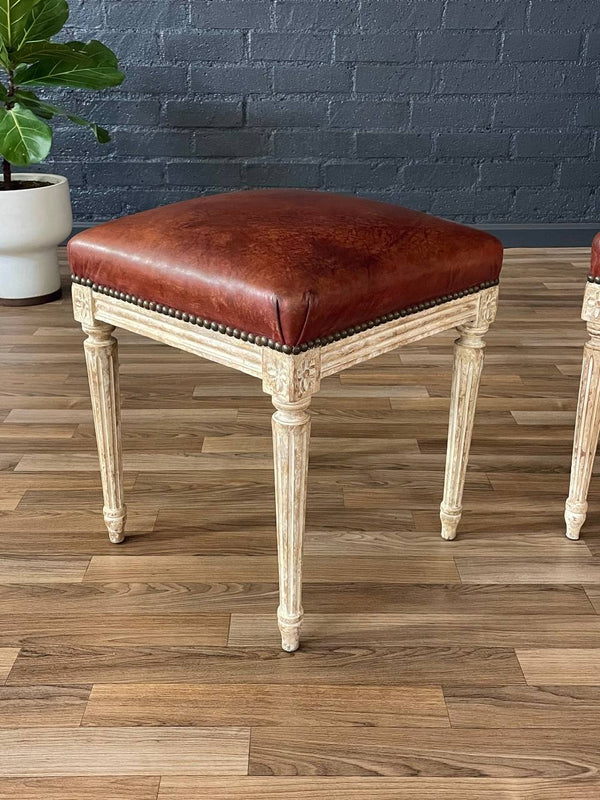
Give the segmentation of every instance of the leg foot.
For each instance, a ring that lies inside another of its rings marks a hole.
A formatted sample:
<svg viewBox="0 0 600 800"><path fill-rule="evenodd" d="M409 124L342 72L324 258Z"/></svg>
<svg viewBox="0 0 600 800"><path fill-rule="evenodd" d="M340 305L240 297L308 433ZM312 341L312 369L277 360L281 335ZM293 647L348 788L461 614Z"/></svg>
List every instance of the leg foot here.
<svg viewBox="0 0 600 800"><path fill-rule="evenodd" d="M127 515L125 506L123 509L116 511L112 511L105 509L103 513L105 522L108 532L110 541L113 543L120 543L124 541L125 537L125 527Z"/></svg>
<svg viewBox="0 0 600 800"><path fill-rule="evenodd" d="M587 507L587 502L583 503L575 503L567 500L564 517L566 525L566 537L572 540L578 540L580 535L580 531L586 519Z"/></svg>
<svg viewBox="0 0 600 800"><path fill-rule="evenodd" d="M300 640L300 630L302 622L302 613L294 619L284 617L278 610L278 624L281 635L282 649L287 652L294 652L299 648Z"/></svg>
<svg viewBox="0 0 600 800"><path fill-rule="evenodd" d="M443 504L440 510L440 518L442 526L441 533L442 538L446 540L453 540L456 536L458 527L462 514L461 510L449 510L445 508L444 509Z"/></svg>

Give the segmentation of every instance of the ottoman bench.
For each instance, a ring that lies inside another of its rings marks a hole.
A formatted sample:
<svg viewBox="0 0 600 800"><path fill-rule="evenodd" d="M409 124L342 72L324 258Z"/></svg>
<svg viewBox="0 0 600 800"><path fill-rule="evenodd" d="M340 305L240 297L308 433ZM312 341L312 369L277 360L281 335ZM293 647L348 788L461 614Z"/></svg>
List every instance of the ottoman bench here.
<svg viewBox="0 0 600 800"><path fill-rule="evenodd" d="M69 245L74 314L86 334L85 349L104 496L104 517L112 543L123 541L126 517L123 490L117 347L113 333L115 325L257 377L274 404L273 433L280 596L278 619L284 651L298 648L303 611L301 601L302 557L310 427L309 405L322 379L398 347L457 326L459 333L455 348L444 494L441 506L442 537L453 540L461 515L461 502L484 350L483 337L495 316L503 250L499 241L485 232L390 204L315 191L264 190L229 193L187 201L111 221L74 236Z"/></svg>

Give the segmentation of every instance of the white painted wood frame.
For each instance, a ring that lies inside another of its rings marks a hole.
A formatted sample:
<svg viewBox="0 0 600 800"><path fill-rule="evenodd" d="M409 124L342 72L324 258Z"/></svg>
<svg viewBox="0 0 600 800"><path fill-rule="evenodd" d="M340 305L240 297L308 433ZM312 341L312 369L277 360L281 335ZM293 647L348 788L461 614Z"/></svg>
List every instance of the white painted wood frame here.
<svg viewBox="0 0 600 800"><path fill-rule="evenodd" d="M579 539L580 531L585 521L588 507L587 498L600 430L600 284L588 283L585 291L581 317L586 323L590 339L584 346L583 359L578 402L575 425L569 492L565 507L566 537L575 540Z"/></svg>
<svg viewBox="0 0 600 800"><path fill-rule="evenodd" d="M104 494L104 515L112 542L123 540L126 510L123 500L117 350L113 330L117 326L260 378L274 405L273 432L280 598L278 617L284 651L297 650L303 614L301 592L310 423L309 407L312 395L318 391L321 379L387 352L457 326L461 337L456 341L444 493L441 508L442 537L453 540L460 519L462 496L484 350L483 337L496 315L498 289L497 285L374 327L335 342L294 355L284 353L241 340L93 291L89 286L73 284L74 315L88 336L85 346Z"/></svg>

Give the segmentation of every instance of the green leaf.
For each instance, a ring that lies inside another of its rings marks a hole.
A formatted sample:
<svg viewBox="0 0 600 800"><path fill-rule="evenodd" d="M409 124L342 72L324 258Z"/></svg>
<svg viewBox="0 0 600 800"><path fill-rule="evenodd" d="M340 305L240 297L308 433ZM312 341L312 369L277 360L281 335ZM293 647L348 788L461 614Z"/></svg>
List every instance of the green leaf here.
<svg viewBox="0 0 600 800"><path fill-rule="evenodd" d="M71 114L71 113L57 106L52 105L43 101L32 92L19 90L16 95L19 102L24 106L28 108L38 116L47 119L51 119L55 116L62 116L75 124L87 127L93 132L99 143L106 143L110 141L110 135L108 131L95 123L93 123L80 116Z"/></svg>
<svg viewBox="0 0 600 800"><path fill-rule="evenodd" d="M32 11L42 0L0 0L0 37L8 51L16 47L21 43L28 19Z"/></svg>
<svg viewBox="0 0 600 800"><path fill-rule="evenodd" d="M18 89L15 93L14 98L16 102L20 103L23 107L28 108L32 111L39 117L50 120L55 116L55 112L51 106L40 99L34 92Z"/></svg>
<svg viewBox="0 0 600 800"><path fill-rule="evenodd" d="M67 43L67 46L77 52L90 58L96 65L118 67L118 59L114 52L97 40L92 40L86 43L74 41Z"/></svg>
<svg viewBox="0 0 600 800"><path fill-rule="evenodd" d="M52 132L48 125L42 121L30 110L16 104L13 108L4 112L0 119L0 155L12 164L19 166L27 166L33 163L37 163L45 159L50 151L52 140Z"/></svg>
<svg viewBox="0 0 600 800"><path fill-rule="evenodd" d="M2 84L0 82L0 102L6 102L8 99L8 93L6 87Z"/></svg>
<svg viewBox="0 0 600 800"><path fill-rule="evenodd" d="M29 64L34 63L44 58L62 59L66 62L68 61L74 64L89 64L89 57L85 54L73 49L70 45L50 42L36 42L27 44L18 50L14 55L12 59L15 64Z"/></svg>
<svg viewBox="0 0 600 800"><path fill-rule="evenodd" d="M68 19L69 13L69 8L66 0L40 0L31 10L26 19L22 37L18 46L22 47L27 43L44 41L49 39L60 31Z"/></svg>
<svg viewBox="0 0 600 800"><path fill-rule="evenodd" d="M125 76L118 70L116 55L99 42L93 41L85 44L73 42L66 45L68 52L64 57L44 57L27 67L21 66L15 72L15 83L20 86L33 85L43 85L95 89L101 89L121 84ZM85 57L86 61L80 61L80 57Z"/></svg>

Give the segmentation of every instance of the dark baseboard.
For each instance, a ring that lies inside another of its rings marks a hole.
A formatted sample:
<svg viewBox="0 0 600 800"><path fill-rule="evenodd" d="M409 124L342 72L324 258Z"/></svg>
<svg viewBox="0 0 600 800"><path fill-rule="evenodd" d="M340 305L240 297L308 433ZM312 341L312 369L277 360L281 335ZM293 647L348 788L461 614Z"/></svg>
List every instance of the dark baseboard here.
<svg viewBox="0 0 600 800"><path fill-rule="evenodd" d="M506 248L573 247L589 247L596 233L600 232L600 221L596 223L517 224L501 223L480 224L475 226L491 233L498 237ZM99 223L75 223L73 229L73 235Z"/></svg>
<svg viewBox="0 0 600 800"><path fill-rule="evenodd" d="M567 223L545 224L484 224L476 226L493 234L501 240L505 248L578 247L590 247L594 237L600 230L600 221L596 223Z"/></svg>

